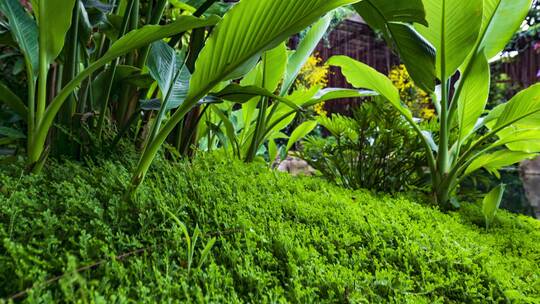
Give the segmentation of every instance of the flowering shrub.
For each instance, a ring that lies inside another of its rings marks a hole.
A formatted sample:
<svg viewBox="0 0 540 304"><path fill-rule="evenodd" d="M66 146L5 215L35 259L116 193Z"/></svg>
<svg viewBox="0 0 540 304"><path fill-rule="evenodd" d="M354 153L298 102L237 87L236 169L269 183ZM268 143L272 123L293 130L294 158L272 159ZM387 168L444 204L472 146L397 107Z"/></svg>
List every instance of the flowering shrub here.
<svg viewBox="0 0 540 304"><path fill-rule="evenodd" d="M388 75L390 79L399 91L401 99L406 103L413 113L415 117L421 118L425 120L429 120L435 116L435 109L433 108L430 96L420 88L416 87L405 66L403 64L393 68Z"/></svg>

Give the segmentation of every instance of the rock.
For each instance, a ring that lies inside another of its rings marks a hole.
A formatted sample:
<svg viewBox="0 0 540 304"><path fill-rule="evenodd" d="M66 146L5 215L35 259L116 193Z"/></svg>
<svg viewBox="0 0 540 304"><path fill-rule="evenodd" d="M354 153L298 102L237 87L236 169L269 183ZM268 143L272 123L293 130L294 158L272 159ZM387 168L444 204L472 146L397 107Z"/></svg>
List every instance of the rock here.
<svg viewBox="0 0 540 304"><path fill-rule="evenodd" d="M526 161L520 165L521 176L524 186L527 197L534 211L537 218L540 218L540 158Z"/></svg>
<svg viewBox="0 0 540 304"><path fill-rule="evenodd" d="M302 175L309 176L314 175L315 171L306 161L293 156L289 156L284 160L277 166L277 170L283 172L287 172L295 176Z"/></svg>

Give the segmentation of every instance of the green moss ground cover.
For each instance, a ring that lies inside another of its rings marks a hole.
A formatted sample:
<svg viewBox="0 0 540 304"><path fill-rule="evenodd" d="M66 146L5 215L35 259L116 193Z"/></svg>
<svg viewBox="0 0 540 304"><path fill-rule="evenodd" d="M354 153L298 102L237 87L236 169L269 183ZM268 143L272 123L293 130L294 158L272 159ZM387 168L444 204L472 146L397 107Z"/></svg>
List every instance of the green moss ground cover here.
<svg viewBox="0 0 540 304"><path fill-rule="evenodd" d="M345 190L315 178L295 178L268 170L263 166L226 161L216 156L204 156L191 163L171 164L159 160L129 206L122 201L124 187L129 178L130 160L99 162L83 166L76 163L51 163L41 176L23 176L19 166L2 166L0 173L0 298L6 300L16 294L16 300L31 303L69 302L90 303L212 302L217 303L449 303L540 303L540 222L500 211L491 230L485 231L480 210L476 205L468 205L458 213L447 214L405 198L378 196L362 191ZM196 243L190 270L186 240L177 220L184 222L191 236L197 227L203 232ZM202 250L213 237L216 241L205 260Z"/></svg>

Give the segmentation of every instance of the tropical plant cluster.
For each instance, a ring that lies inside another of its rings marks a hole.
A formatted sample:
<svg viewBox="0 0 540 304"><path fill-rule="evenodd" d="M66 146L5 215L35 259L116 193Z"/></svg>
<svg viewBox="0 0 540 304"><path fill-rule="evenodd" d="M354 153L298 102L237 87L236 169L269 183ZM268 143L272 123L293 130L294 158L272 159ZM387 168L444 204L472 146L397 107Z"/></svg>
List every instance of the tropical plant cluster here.
<svg viewBox="0 0 540 304"><path fill-rule="evenodd" d="M130 167L137 162L136 155L128 154L113 159L97 160L87 164L50 161L42 175L20 175L22 163L1 167L0 206L0 298L29 302L73 302L82 303L139 302L151 303L172 302L271 303L342 303L346 302L455 303L481 302L486 303L534 303L540 294L538 279L540 228L536 220L501 212L489 234L485 231L480 205L467 205L457 213L446 214L404 197L375 196L365 191L346 190L315 178L297 178L270 171L261 163L246 165L239 161L226 160L222 155L201 155L191 162L183 161L177 164L159 158L130 205L123 203L123 184L130 180Z"/></svg>
<svg viewBox="0 0 540 304"><path fill-rule="evenodd" d="M510 95L509 88L492 82L504 75L492 75L491 61L498 58L526 22L532 25L531 0L0 0L0 300L39 302L163 302L173 299L183 302L307 303L312 302L389 302L430 303L539 302L538 222L498 211L506 189L500 171L540 154L540 83ZM354 10L383 39L402 63L386 75L358 60L338 54L324 61L315 51L336 25ZM336 186L317 177L293 178L270 170L296 152ZM360 101L352 117L325 112L325 103L348 98ZM349 85L330 87L330 73L342 73ZM412 191L415 199L403 197L397 192ZM360 189L380 191L380 197Z"/></svg>
<svg viewBox="0 0 540 304"><path fill-rule="evenodd" d="M6 25L5 40L22 54L27 86L26 94L19 96L5 84L1 85L2 101L25 122L25 135L3 126L4 142L26 142L27 171L38 173L50 154L67 154L80 157L95 147L101 152L112 152L122 138L130 138L141 148L141 159L134 170L128 193L136 190L165 142L180 156L192 156L196 147L204 142L203 150L223 149L232 156L250 162L260 158L272 163L279 155L286 155L296 142L314 129L318 123L304 114L307 110L328 100L375 95L381 95L402 114L423 142L434 200L442 206L459 205L455 194L464 178L483 167L492 173L500 168L534 156L538 151L535 117L540 110L537 105L539 86L534 86L516 95L511 101L485 113L490 77L489 59L503 50L528 13L531 1L476 0L467 2L456 0L440 2L433 0L402 2L396 6L385 0L279 1L244 0L232 6L216 1L175 2L171 5L166 1L122 1L115 3L76 0L53 2L31 1L27 7L17 0L5 0L0 5ZM396 49L404 65L391 75L398 88L387 78L361 62L342 56L332 58L325 64L339 67L354 89L324 88L325 68L306 78L300 73L332 22L332 10L349 4ZM422 104L432 101L432 106L423 105L419 116L432 117L436 111L437 134L421 129L405 95L413 89ZM289 50L285 42L292 35L308 28L296 50ZM314 81L309 78L318 77L320 84L306 88L294 83ZM281 15L282 20L257 18L261 16ZM291 130L288 126L294 122L298 128ZM502 193L503 186L493 190ZM485 202L495 206L499 202Z"/></svg>

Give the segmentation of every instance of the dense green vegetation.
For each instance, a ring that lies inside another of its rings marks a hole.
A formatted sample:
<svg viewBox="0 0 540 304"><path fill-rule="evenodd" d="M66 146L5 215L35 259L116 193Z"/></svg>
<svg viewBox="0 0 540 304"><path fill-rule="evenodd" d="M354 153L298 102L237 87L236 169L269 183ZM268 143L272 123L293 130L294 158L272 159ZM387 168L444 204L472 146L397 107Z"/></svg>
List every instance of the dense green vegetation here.
<svg viewBox="0 0 540 304"><path fill-rule="evenodd" d="M125 204L122 199L136 157L91 162L86 164L50 161L40 175L23 175L23 164L1 166L0 175L0 298L6 298L26 290L19 298L29 303L54 301L87 303L136 302L160 302L333 303L375 303L379 302L412 303L483 303L492 302L537 303L540 299L540 248L540 224L532 219L499 212L491 230L485 231L480 207L472 204L455 213L446 214L405 197L394 198L338 188L316 178L295 178L268 170L264 164L246 165L207 154L190 162L173 163L159 159L149 174L147 181L137 192L131 204ZM196 244L191 271L187 270L187 243L178 221L184 222L191 236L199 226L203 234ZM199 269L201 251L213 237L217 240Z"/></svg>
<svg viewBox="0 0 540 304"><path fill-rule="evenodd" d="M499 170L540 155L540 83L514 94L505 86L489 83L504 76L491 74L491 61L498 58L525 24L536 28L530 0L236 0L0 0L0 302L52 303L186 303L540 303L540 222L498 211L505 190ZM346 15L355 11L385 41L402 63L388 76L357 60L337 53L324 63L314 52L328 32ZM270 170L295 151L335 185L318 177L293 177ZM324 102L347 98L364 103L351 118L324 111ZM340 71L351 86L328 87L328 74Z"/></svg>

